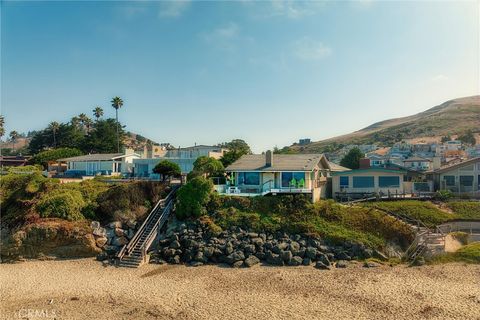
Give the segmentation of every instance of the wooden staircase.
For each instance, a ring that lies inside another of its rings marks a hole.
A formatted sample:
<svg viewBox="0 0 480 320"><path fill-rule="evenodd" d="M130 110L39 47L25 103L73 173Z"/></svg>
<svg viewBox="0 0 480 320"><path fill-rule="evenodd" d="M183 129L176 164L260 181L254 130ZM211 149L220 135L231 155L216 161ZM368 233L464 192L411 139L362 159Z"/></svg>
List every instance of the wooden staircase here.
<svg viewBox="0 0 480 320"><path fill-rule="evenodd" d="M374 208L398 219L410 225L415 231L415 238L414 240L407 249L404 254L404 259L412 264L419 256L430 256L444 252L445 246L445 234L438 228L432 229L427 226L421 221L402 214L395 213L376 206Z"/></svg>
<svg viewBox="0 0 480 320"><path fill-rule="evenodd" d="M180 185L175 185L167 196L167 197L157 202L157 203L128 244L124 245L117 255L117 266L124 267L137 268L148 260L147 252L157 235L167 220L174 207L176 193Z"/></svg>

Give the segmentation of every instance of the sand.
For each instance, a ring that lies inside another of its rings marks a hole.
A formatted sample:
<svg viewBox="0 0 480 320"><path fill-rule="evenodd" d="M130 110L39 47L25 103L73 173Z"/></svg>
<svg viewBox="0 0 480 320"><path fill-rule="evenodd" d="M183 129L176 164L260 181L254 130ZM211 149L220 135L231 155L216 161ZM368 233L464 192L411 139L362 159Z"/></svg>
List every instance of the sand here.
<svg viewBox="0 0 480 320"><path fill-rule="evenodd" d="M312 267L271 267L257 265L250 269L235 269L216 266L191 267L166 265L146 265L138 269L106 267L91 259L58 261L29 261L20 263L0 265L0 319L17 319L22 317L35 319L270 319L480 319L480 265L451 264L410 268L404 266L372 268L367 269L357 265L323 272Z"/></svg>

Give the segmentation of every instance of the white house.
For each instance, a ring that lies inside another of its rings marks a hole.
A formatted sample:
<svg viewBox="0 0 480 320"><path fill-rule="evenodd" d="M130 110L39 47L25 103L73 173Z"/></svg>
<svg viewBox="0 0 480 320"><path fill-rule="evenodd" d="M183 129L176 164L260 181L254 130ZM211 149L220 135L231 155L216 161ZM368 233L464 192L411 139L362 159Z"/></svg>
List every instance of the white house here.
<svg viewBox="0 0 480 320"><path fill-rule="evenodd" d="M473 195L480 196L480 157L479 157L450 165L445 166L433 171L434 180L437 189L442 190L449 190L455 193L470 193Z"/></svg>
<svg viewBox="0 0 480 320"><path fill-rule="evenodd" d="M132 172L133 164L133 159L139 159L140 155L133 153L124 154L122 153L113 153L109 154L90 154L81 156L59 159L58 162L67 164L67 168L66 175L73 173L77 176L113 175L118 175L122 173L127 174Z"/></svg>
<svg viewBox="0 0 480 320"><path fill-rule="evenodd" d="M432 160L426 158L416 157L411 157L404 160L403 161L403 166L408 169L418 171L424 171L431 170L432 168Z"/></svg>

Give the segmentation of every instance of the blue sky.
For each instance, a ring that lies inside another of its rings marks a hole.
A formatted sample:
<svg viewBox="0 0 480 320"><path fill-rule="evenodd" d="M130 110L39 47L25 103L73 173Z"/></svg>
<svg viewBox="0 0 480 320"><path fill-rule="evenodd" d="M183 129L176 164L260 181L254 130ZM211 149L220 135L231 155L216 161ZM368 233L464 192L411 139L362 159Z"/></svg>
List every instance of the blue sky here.
<svg viewBox="0 0 480 320"><path fill-rule="evenodd" d="M1 9L1 111L6 119L6 129L24 132L43 128L52 120L65 121L82 112L89 114L97 104L104 108L108 117L115 114L109 103L112 96L121 96L125 103L119 118L129 129L159 142L169 142L179 147L196 143L211 144L242 137L258 152L277 146L281 147L305 137L317 140L357 130L377 121L419 112L450 99L479 93L479 1L403 1L395 2L362 0L354 2L243 1L235 2L156 2L134 1L73 2L47 1L37 2L3 1Z"/></svg>

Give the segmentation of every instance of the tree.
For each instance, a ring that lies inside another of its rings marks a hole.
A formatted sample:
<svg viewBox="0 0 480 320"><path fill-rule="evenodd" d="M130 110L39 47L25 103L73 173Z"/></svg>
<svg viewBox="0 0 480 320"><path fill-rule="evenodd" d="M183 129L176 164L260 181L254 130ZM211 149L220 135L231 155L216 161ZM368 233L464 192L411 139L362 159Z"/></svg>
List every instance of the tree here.
<svg viewBox="0 0 480 320"><path fill-rule="evenodd" d="M204 214L206 214L206 206L209 202L213 193L213 184L210 180L203 177L195 177L177 191L177 197L176 216L180 219L185 219L189 217L199 217Z"/></svg>
<svg viewBox="0 0 480 320"><path fill-rule="evenodd" d="M451 140L451 136L450 135L446 135L447 136L443 136L441 139L441 142L444 143L445 143Z"/></svg>
<svg viewBox="0 0 480 320"><path fill-rule="evenodd" d="M168 178L169 179L172 177L180 177L181 175L181 170L178 164L172 162L167 160L164 160L160 162L154 167L153 172L161 175L162 177L162 181L164 181Z"/></svg>
<svg viewBox="0 0 480 320"><path fill-rule="evenodd" d="M123 140L125 133L122 126L117 123L114 119L97 120L93 125L93 129L84 137L84 143L79 145L81 150L86 153L114 153L119 150L119 146L123 148ZM117 137L120 137L122 143L118 144ZM119 126L117 129L117 124Z"/></svg>
<svg viewBox="0 0 480 320"><path fill-rule="evenodd" d="M102 108L98 106L96 107L92 110L93 112L93 114L97 121L104 115L104 112Z"/></svg>
<svg viewBox="0 0 480 320"><path fill-rule="evenodd" d="M71 148L59 148L57 149L47 150L39 153L32 157L29 161L30 164L36 164L41 165L45 168L48 166L48 162L58 160L58 159L79 156L83 154L79 149Z"/></svg>
<svg viewBox="0 0 480 320"><path fill-rule="evenodd" d="M59 129L60 125L58 122L54 121L49 124L49 128L52 132L53 134L53 146L56 147L56 134Z"/></svg>
<svg viewBox="0 0 480 320"><path fill-rule="evenodd" d="M230 142L226 142L220 145L220 146L229 150L224 154L220 160L225 168L226 167L231 164L237 160L242 156L246 154L251 154L251 150L248 144L244 140L240 139L235 139Z"/></svg>
<svg viewBox="0 0 480 320"><path fill-rule="evenodd" d="M0 138L3 137L4 133L5 135L4 125L5 123L4 116L0 115Z"/></svg>
<svg viewBox="0 0 480 320"><path fill-rule="evenodd" d="M476 144L476 140L474 135L472 131L473 130L469 130L462 135L458 137L458 140L462 141L462 143L471 145L475 145Z"/></svg>
<svg viewBox="0 0 480 320"><path fill-rule="evenodd" d="M217 176L221 176L224 171L224 167L222 162L212 157L202 156L195 160L193 170L194 176L203 175L206 177Z"/></svg>
<svg viewBox="0 0 480 320"><path fill-rule="evenodd" d="M359 148L355 147L350 150L342 159L340 163L340 165L351 169L358 169L360 164L360 159L364 157L364 155Z"/></svg>
<svg viewBox="0 0 480 320"><path fill-rule="evenodd" d="M112 106L115 110L116 114L117 130L117 152L120 152L120 142L118 132L118 109L120 109L123 105L124 102L123 101L120 97L116 96L117 97L112 98L111 102Z"/></svg>
<svg viewBox="0 0 480 320"><path fill-rule="evenodd" d="M18 132L16 131L11 131L9 135L10 136L10 140L12 143L12 148L14 152L15 150L15 144L19 136Z"/></svg>

